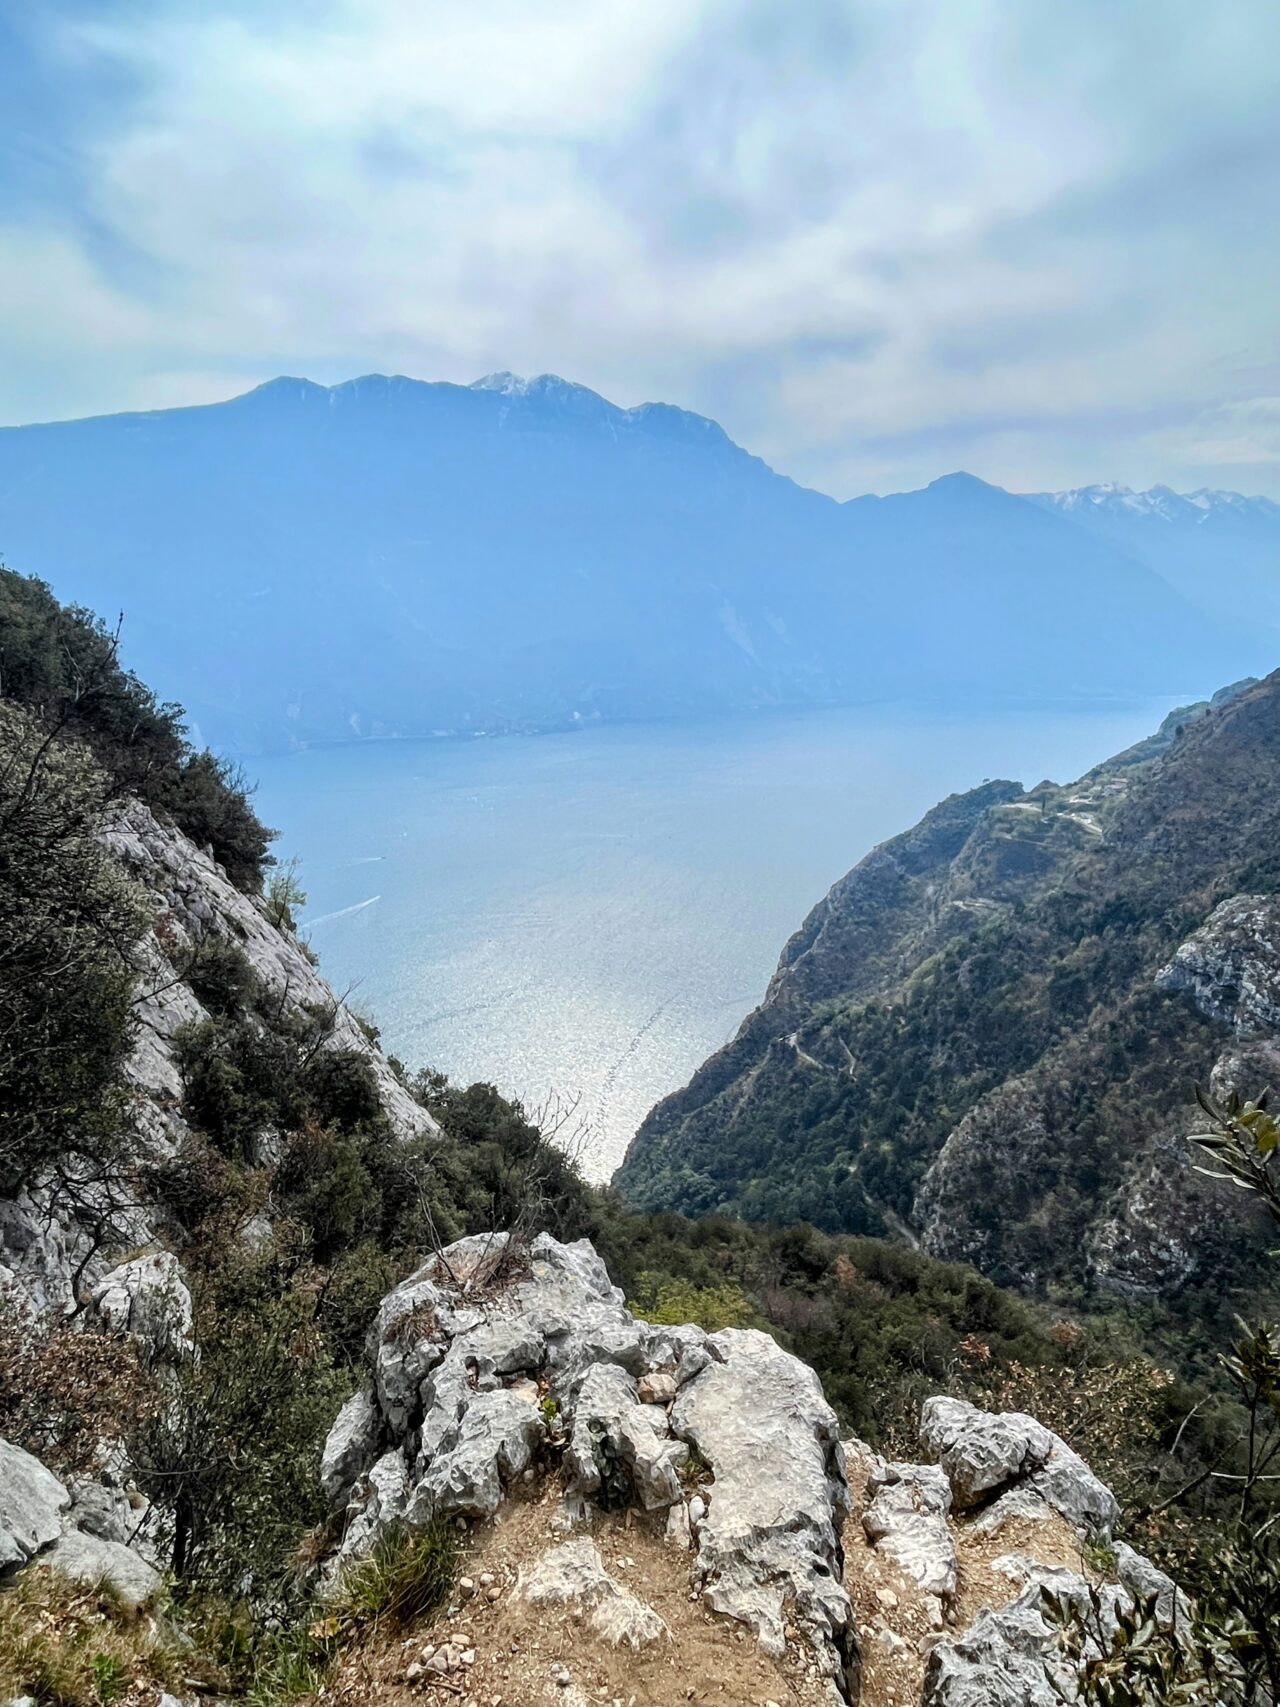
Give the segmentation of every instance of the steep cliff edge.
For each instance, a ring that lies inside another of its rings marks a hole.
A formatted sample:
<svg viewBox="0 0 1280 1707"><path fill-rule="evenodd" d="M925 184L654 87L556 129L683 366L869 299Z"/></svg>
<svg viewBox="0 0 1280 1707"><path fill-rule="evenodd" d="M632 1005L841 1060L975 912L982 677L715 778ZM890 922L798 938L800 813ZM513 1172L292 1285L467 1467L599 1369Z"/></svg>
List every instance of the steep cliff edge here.
<svg viewBox="0 0 1280 1707"><path fill-rule="evenodd" d="M905 1234L939 1255L974 1262L1000 1281L1034 1289L1050 1282L1162 1294L1230 1267L1214 1192L1181 1158L1196 1081L1255 1095L1273 1076L1278 1017L1269 1000L1277 942L1271 896L1280 878L1280 674L1189 711L1156 738L1066 786L993 784L943 803L914 830L878 848L833 889L788 945L764 1000L731 1043L646 1118L615 1181L635 1205L782 1219L804 1217L827 1229Z"/></svg>
<svg viewBox="0 0 1280 1707"><path fill-rule="evenodd" d="M0 1198L0 1287L38 1311L68 1311L109 1272L114 1253L130 1247L163 1246L175 1233L143 1183L144 1177L177 1162L196 1137L184 1111L184 1083L179 1047L183 1031L209 1023L212 1015L196 991L204 970L219 950L231 949L242 958L273 1014L272 1025L304 1020L314 1031L314 1048L366 1064L390 1130L402 1141L438 1130L432 1117L409 1093L345 1002L324 981L304 946L284 923L273 920L263 896L236 888L213 856L137 799L113 808L103 833L106 845L147 908L148 926L134 948L133 1044L123 1064L130 1127L137 1139L110 1185L90 1179L83 1190L54 1189L39 1178L15 1197Z"/></svg>

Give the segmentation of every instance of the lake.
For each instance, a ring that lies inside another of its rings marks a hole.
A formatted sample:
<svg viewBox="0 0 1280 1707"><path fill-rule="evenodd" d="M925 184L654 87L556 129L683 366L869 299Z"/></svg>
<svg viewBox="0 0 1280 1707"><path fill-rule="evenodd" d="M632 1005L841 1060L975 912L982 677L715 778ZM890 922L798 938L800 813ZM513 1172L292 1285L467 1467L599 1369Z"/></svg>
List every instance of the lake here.
<svg viewBox="0 0 1280 1707"><path fill-rule="evenodd" d="M433 1065L460 1082L488 1079L535 1110L551 1095L581 1098L585 1168L596 1179L610 1175L644 1113L729 1038L761 996L785 942L826 889L876 843L907 828L944 795L993 777L1068 780L1152 730L1174 701L1119 707L957 716L879 707L679 725L618 726L523 738L355 744L256 761L259 812L280 831L279 855L297 855L309 902L301 918L328 979L381 1027L385 1047L411 1067Z"/></svg>

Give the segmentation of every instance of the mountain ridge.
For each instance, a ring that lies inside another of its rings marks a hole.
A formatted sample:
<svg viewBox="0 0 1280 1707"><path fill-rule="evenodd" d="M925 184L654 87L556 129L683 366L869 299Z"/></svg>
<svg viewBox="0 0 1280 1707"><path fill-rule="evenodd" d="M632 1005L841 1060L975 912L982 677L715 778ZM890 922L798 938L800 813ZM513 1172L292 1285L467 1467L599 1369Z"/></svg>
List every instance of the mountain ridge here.
<svg viewBox="0 0 1280 1707"><path fill-rule="evenodd" d="M911 1229L926 1249L1033 1292L1064 1285L1082 1295L1110 1290L1169 1304L1223 1270L1219 1204L1180 1159L1197 1083L1256 1096L1280 1066L1276 1017L1249 992L1269 990L1280 945L1269 782L1280 746L1280 673L1181 714L1175 727L1069 785L992 783L940 803L914 828L878 847L836 884L786 945L764 998L733 1040L644 1121L615 1180L633 1204L785 1220L805 1215L831 1230ZM1177 1202L1176 1232L1163 1211Z"/></svg>
<svg viewBox="0 0 1280 1707"><path fill-rule="evenodd" d="M249 751L352 739L538 731L593 721L682 717L908 698L1089 698L1204 690L1244 668L1260 673L1280 655L1280 602L1274 631L1253 622L1243 634L1166 581L1147 552L967 475L946 476L918 492L840 502L781 476L703 417L656 402L624 410L568 380L491 375L471 386L371 374L329 388L284 375L225 403L0 430L0 545L11 565L46 579L64 600L125 613L125 658L166 697L183 699L204 740Z"/></svg>

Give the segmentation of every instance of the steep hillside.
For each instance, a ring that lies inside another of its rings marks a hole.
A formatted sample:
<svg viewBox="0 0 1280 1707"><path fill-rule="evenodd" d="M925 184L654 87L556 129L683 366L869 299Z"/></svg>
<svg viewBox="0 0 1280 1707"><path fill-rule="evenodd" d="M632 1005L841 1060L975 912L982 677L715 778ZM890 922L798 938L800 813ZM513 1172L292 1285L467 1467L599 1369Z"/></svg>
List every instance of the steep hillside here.
<svg viewBox="0 0 1280 1707"><path fill-rule="evenodd" d="M253 748L313 740L571 726L580 719L666 716L886 698L1082 697L1204 689L1236 667L1270 668L1274 647L1251 626L1242 636L1199 614L1142 560L1056 514L960 474L915 493L843 504L796 486L732 443L714 422L659 404L623 411L585 388L546 376L527 383L502 375L470 387L373 376L330 388L283 378L221 405L0 430L0 547L10 562L50 580L61 597L126 616L126 656L162 694L183 698L206 739Z"/></svg>
<svg viewBox="0 0 1280 1707"><path fill-rule="evenodd" d="M973 1262L1006 1284L1162 1295L1221 1275L1224 1258L1212 1188L1181 1159L1195 1082L1256 1094L1277 1076L1279 1011L1268 1000L1279 956L1280 674L1186 715L1183 723L1067 787L994 782L940 804L915 829L875 850L834 887L787 946L765 998L731 1043L646 1119L615 1182L632 1203L767 1218L807 1217L823 1228L900 1233L934 1253Z"/></svg>

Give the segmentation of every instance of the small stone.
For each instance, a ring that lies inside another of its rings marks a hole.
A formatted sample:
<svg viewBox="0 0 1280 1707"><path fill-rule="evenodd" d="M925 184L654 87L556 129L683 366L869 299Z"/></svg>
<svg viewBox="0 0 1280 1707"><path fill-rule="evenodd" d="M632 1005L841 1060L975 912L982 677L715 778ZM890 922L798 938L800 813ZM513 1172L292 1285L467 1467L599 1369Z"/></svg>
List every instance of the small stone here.
<svg viewBox="0 0 1280 1707"><path fill-rule="evenodd" d="M667 1405L675 1399L678 1389L677 1381L673 1374L661 1372L654 1372L641 1377L638 1386L638 1396L642 1404Z"/></svg>
<svg viewBox="0 0 1280 1707"><path fill-rule="evenodd" d="M421 1662L413 1661L407 1667L405 1673L406 1680L411 1684L417 1682L424 1674L425 1668Z"/></svg>
<svg viewBox="0 0 1280 1707"><path fill-rule="evenodd" d="M572 1674L566 1666L558 1666L553 1673L553 1680L558 1688L568 1688L572 1682Z"/></svg>
<svg viewBox="0 0 1280 1707"><path fill-rule="evenodd" d="M461 1532L465 1532L467 1528L467 1521L465 1517L459 1516L456 1521L456 1527Z"/></svg>
<svg viewBox="0 0 1280 1707"><path fill-rule="evenodd" d="M474 1665L476 1658L476 1652L474 1648L467 1648L462 1651L459 1657L461 1665L468 1668Z"/></svg>
<svg viewBox="0 0 1280 1707"><path fill-rule="evenodd" d="M895 1610L899 1604L898 1597L894 1591L886 1587L876 1589L876 1599L880 1605L888 1610Z"/></svg>
<svg viewBox="0 0 1280 1707"><path fill-rule="evenodd" d="M707 1508L706 1503L702 1497L696 1494L689 1500L689 1518L691 1525L696 1527L705 1517Z"/></svg>
<svg viewBox="0 0 1280 1707"><path fill-rule="evenodd" d="M501 1590L496 1586L486 1589L486 1598L491 1603L495 1603L501 1599Z"/></svg>
<svg viewBox="0 0 1280 1707"><path fill-rule="evenodd" d="M526 1484L531 1484L535 1479L535 1470L531 1467L525 1470L522 1474L522 1481Z"/></svg>
<svg viewBox="0 0 1280 1707"><path fill-rule="evenodd" d="M496 1580L492 1572L482 1572L478 1579L479 1583L482 1588L487 1588L493 1585Z"/></svg>
<svg viewBox="0 0 1280 1707"><path fill-rule="evenodd" d="M460 1594L465 1598L470 1598L475 1592L475 1582L471 1577L465 1576L459 1579L458 1588Z"/></svg>

